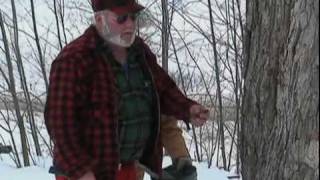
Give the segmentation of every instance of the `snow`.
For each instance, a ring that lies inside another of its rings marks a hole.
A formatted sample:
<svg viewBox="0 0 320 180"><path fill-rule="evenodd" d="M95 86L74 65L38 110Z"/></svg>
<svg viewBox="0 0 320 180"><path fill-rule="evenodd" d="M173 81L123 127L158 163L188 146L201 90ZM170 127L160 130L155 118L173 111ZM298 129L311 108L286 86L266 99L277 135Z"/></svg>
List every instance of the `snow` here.
<svg viewBox="0 0 320 180"><path fill-rule="evenodd" d="M48 173L48 167L32 166L18 169L3 161L5 159L0 159L0 180L54 180L54 176L53 175ZM223 171L218 169L219 168L212 168L208 169L206 165L206 163L194 163L194 164L197 168L198 176L198 180L228 180L227 176L232 174L228 172ZM165 166L170 165L171 162L169 158L165 157L163 165ZM144 180L150 180L149 176L145 176Z"/></svg>
<svg viewBox="0 0 320 180"><path fill-rule="evenodd" d="M45 169L37 166L32 166L18 169L9 167L4 164L0 164L0 180L54 180L54 176L48 173L49 172Z"/></svg>

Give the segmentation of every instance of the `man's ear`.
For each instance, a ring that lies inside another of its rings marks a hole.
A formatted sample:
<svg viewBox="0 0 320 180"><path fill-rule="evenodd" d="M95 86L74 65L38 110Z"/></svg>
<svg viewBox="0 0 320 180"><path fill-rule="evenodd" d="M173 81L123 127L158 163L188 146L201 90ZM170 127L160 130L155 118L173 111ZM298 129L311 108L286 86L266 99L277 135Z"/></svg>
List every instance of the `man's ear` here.
<svg viewBox="0 0 320 180"><path fill-rule="evenodd" d="M95 14L94 17L95 21L95 25L97 29L101 29L103 22L103 18L101 14Z"/></svg>
<svg viewBox="0 0 320 180"><path fill-rule="evenodd" d="M94 14L94 19L96 24L99 23L101 23L102 19L102 18L100 14Z"/></svg>

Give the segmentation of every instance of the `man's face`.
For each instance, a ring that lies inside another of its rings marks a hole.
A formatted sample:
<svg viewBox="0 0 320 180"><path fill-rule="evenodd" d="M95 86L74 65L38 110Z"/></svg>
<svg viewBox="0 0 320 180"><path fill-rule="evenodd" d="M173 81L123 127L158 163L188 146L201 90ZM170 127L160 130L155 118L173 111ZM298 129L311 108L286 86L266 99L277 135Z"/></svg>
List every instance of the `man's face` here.
<svg viewBox="0 0 320 180"><path fill-rule="evenodd" d="M129 47L133 42L135 37L136 25L136 14L125 14L120 16L110 11L106 10L105 10L96 14L95 19L96 17L96 25L98 30L104 39L111 42L116 44L117 45L125 47Z"/></svg>

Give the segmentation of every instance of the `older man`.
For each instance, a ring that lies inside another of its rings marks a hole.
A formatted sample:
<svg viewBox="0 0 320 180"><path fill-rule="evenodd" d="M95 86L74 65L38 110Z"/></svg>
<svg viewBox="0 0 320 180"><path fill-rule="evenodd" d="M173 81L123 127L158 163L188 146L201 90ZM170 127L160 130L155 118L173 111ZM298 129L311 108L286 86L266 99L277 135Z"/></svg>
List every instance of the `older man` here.
<svg viewBox="0 0 320 180"><path fill-rule="evenodd" d="M174 82L157 63L155 56L141 38L135 36L137 13L145 8L132 0L92 0L92 5L96 22L91 26L78 38L66 46L52 63L50 75L50 83L45 112L45 120L48 131L54 143L54 163L56 179L81 180L136 180L136 166L138 162L142 164L157 176L161 176L161 156L162 152L159 140L159 121L160 113L182 119L197 126L201 125L208 119L208 111L202 106L184 96L179 90Z"/></svg>

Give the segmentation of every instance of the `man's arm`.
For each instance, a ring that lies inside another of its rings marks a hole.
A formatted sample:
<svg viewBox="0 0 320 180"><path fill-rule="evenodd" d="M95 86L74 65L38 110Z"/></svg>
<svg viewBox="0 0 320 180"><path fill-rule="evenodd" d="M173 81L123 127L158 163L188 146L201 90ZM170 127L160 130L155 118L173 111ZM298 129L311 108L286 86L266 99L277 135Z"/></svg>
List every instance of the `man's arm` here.
<svg viewBox="0 0 320 180"><path fill-rule="evenodd" d="M90 170L93 163L92 159L88 155L79 144L79 130L77 125L76 112L77 114L76 107L79 93L77 72L74 60L65 60L60 59L54 61L51 68L50 77L50 82L45 110L45 120L48 131L55 145L55 151L60 155L55 157L59 167L59 168L67 174L70 179L77 179Z"/></svg>
<svg viewBox="0 0 320 180"><path fill-rule="evenodd" d="M200 105L196 102L192 100L187 98L180 90L175 83L171 78L157 63L155 55L154 55L146 44L144 44L146 52L146 55L148 59L148 63L151 69L154 79L159 95L160 99L161 113L170 116L174 116L178 119L181 119L187 122L191 122L193 124L197 126L202 125L204 120L208 118L208 111L204 107Z"/></svg>

